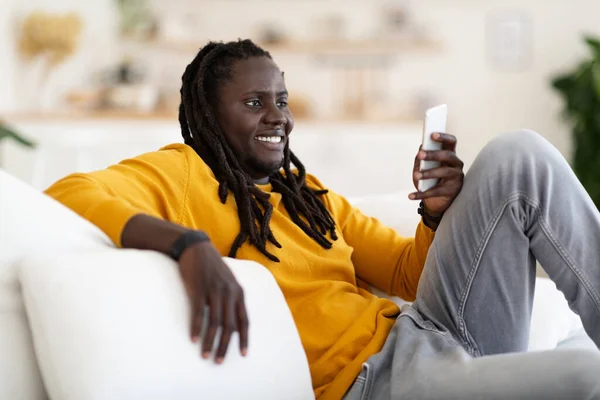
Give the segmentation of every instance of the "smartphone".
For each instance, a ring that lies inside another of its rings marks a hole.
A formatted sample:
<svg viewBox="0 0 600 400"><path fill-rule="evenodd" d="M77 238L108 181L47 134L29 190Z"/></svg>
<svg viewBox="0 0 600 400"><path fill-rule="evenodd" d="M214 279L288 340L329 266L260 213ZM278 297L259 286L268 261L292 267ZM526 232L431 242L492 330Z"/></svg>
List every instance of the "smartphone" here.
<svg viewBox="0 0 600 400"><path fill-rule="evenodd" d="M422 149L429 151L442 150L442 143L438 142L432 140L431 135L437 132L446 132L447 116L447 105L444 104L427 110L425 114L423 130ZM439 181L439 179L425 179L418 182L418 189L421 193L434 187ZM439 167L440 163L436 161L430 161L422 160L420 163L420 172Z"/></svg>

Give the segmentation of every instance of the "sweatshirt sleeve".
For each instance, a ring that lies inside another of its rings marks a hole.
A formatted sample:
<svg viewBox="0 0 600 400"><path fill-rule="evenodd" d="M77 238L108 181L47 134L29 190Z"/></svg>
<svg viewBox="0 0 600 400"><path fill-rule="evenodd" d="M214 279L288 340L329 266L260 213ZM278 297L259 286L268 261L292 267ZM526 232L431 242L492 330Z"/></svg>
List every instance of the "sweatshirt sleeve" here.
<svg viewBox="0 0 600 400"><path fill-rule="evenodd" d="M352 259L356 274L359 279L384 291L390 295L398 296L408 301L415 300L419 280L425 264L429 248L434 238L435 232L421 222L417 225L414 239L400 236L393 228L386 226L378 220L364 214L357 208L351 205L346 198L330 191L324 199L328 208L333 216L345 242L353 248ZM318 188L325 188L314 176L308 176L311 183Z"/></svg>
<svg viewBox="0 0 600 400"><path fill-rule="evenodd" d="M180 146L173 145L156 152L147 153L112 166L107 169L84 174L78 173L70 175L53 184L44 192L103 230L117 246L121 246L122 231L129 219L138 214L146 214L177 223L181 221L189 180L189 165L186 154Z"/></svg>
<svg viewBox="0 0 600 400"><path fill-rule="evenodd" d="M434 237L434 232L421 222L417 226L414 238L402 237L393 229L384 225L376 219L367 216L357 209L352 209L342 228L344 240L353 248L352 260L356 271L357 277L382 290L391 295L398 296L408 301L414 301L420 277L424 267L428 251Z"/></svg>

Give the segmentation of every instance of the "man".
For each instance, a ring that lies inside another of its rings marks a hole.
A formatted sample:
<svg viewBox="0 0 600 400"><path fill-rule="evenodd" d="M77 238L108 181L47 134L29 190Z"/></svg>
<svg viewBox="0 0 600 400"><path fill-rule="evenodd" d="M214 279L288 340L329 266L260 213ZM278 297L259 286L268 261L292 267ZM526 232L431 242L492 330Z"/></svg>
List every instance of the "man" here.
<svg viewBox="0 0 600 400"><path fill-rule="evenodd" d="M221 258L225 255L257 261L270 270L281 289L293 315L309 362L315 394L319 399L437 399L600 398L600 357L595 353L566 352L500 355L526 350L537 257L583 319L584 326L596 344L600 344L600 245L600 215L558 152L535 133L524 131L496 139L483 150L463 183L462 163L455 153L456 137L441 132L433 137L444 145L440 152L418 151L412 180L439 178L441 183L428 191L411 193L410 199L421 200L422 219L413 238L404 238L351 206L343 197L328 191L318 179L308 174L290 149L290 134L294 126L283 75L266 51L247 40L227 43L208 43L184 72L179 119L185 144L175 144L94 173L72 175L54 184L47 192L101 228L118 246L159 251L176 259L193 307L190 339L201 342L202 356L207 359L216 347L215 362L223 362L232 333L239 332L242 355L248 351L248 324L242 290ZM403 314L393 302L378 298L356 284L359 279L415 303ZM442 167L419 173L419 160L438 160ZM210 314L206 334L200 339L204 313ZM218 328L223 328L220 343L214 343Z"/></svg>

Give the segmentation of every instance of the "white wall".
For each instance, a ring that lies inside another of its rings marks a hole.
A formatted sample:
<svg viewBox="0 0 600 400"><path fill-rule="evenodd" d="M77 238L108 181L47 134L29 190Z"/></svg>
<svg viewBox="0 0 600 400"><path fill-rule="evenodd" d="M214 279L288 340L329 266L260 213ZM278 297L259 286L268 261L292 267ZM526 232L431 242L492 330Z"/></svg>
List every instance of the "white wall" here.
<svg viewBox="0 0 600 400"><path fill-rule="evenodd" d="M429 13L431 20L445 35L447 49L442 59L431 63L419 63L405 69L405 76L421 73L431 79L431 84L438 88L444 93L453 116L452 131L463 140L460 147L469 161L493 133L521 127L529 127L542 133L566 155L570 155L570 133L559 117L560 102L549 86L549 81L556 72L572 65L584 54L581 38L582 32L593 32L600 36L600 0L517 0L485 1L481 0L441 1L424 1L419 3ZM531 68L522 72L501 72L492 70L485 63L485 16L494 9L528 9L533 17L534 39L534 56Z"/></svg>
<svg viewBox="0 0 600 400"><path fill-rule="evenodd" d="M421 0L412 2L418 19L440 35L445 46L440 54L401 56L390 80L393 95L390 100L400 105L407 96L427 87L435 88L439 98L449 104L451 120L450 130L459 137L461 155L469 164L486 141L497 132L523 127L529 127L540 131L566 155L570 154L570 135L568 129L559 119L560 102L549 86L549 79L556 72L575 63L584 53L580 38L583 32L600 33L600 0ZM351 35L360 36L372 28L376 2L364 0L255 0L251 1L223 0L182 0L190 11L199 14L204 33L198 38L200 43L207 39L225 39L252 35L260 19L279 21L298 36L311 36L306 21L312 16L340 10L350 21ZM34 1L17 5L17 0L3 0L0 4L0 32L7 32L11 20L34 8L77 10L84 16L86 23L83 45L79 54L57 71L49 85L51 95L84 83L91 69L115 61L117 51L114 33L115 20L111 0L74 0ZM534 57L530 68L520 72L503 72L494 70L487 62L485 40L486 18L492 10L517 9L531 12L534 30ZM331 88L333 76L325 70L310 70L306 58L299 56L279 56L278 60L285 71L290 89L311 94L316 100L318 108L325 109L336 103ZM2 70L0 77L0 111L17 108L24 80L22 66L10 50L12 42L3 35L0 39L0 66ZM181 62L182 69L188 59L187 55ZM156 0L158 4L174 4Z"/></svg>

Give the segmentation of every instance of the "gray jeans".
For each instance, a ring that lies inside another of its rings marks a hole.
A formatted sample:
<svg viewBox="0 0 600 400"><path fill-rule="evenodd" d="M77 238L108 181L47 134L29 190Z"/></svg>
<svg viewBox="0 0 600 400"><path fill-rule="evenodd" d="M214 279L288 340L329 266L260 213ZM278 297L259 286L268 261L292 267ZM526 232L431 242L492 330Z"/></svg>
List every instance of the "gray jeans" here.
<svg viewBox="0 0 600 400"><path fill-rule="evenodd" d="M585 330L600 347L600 214L560 153L538 134L530 131L521 131L499 136L484 148L466 175L463 189L443 218L430 249L415 303L399 317L381 352L371 357L345 398L353 399L458 399L600 399L600 352L579 350L559 350L526 354L535 280L536 258L564 294L572 309L581 316Z"/></svg>

